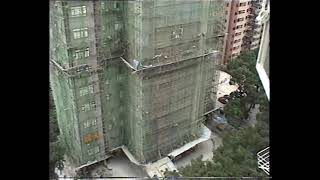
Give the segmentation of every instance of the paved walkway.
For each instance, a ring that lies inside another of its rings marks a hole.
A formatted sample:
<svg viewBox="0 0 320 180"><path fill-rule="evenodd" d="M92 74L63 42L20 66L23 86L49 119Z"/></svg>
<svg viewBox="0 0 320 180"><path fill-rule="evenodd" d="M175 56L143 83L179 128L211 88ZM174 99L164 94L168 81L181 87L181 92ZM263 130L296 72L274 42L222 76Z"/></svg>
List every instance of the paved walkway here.
<svg viewBox="0 0 320 180"><path fill-rule="evenodd" d="M254 108L250 111L248 121L248 125L254 127L257 122L256 117L256 115L260 112L259 110L259 106L261 105L257 104L255 106L255 108Z"/></svg>
<svg viewBox="0 0 320 180"><path fill-rule="evenodd" d="M216 134L215 135L212 131L211 137L210 139L199 144L193 152L184 156L178 160L174 162L175 165L178 169L187 165L189 165L191 164L191 160L196 159L202 155L202 161L212 161L213 155L213 150L217 149L222 144L222 140L221 137Z"/></svg>

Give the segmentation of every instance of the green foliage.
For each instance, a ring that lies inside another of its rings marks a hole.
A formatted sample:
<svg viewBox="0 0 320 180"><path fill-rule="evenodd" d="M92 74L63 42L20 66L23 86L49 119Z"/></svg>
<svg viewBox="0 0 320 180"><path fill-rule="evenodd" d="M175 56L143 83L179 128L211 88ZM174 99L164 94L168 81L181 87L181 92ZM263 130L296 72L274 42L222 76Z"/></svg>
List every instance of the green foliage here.
<svg viewBox="0 0 320 180"><path fill-rule="evenodd" d="M229 120L230 124L237 128L238 128L243 124L245 119L247 119L252 108L257 104L261 104L265 95L263 91L261 82L255 67L256 66L256 62L258 51L256 50L254 51L248 51L243 53L239 56L231 61L224 70L232 76L232 80L236 82L238 85L243 86L245 92L246 92L247 96L243 97L239 100L239 99L232 100L225 106L226 116Z"/></svg>
<svg viewBox="0 0 320 180"><path fill-rule="evenodd" d="M237 130L225 135L223 138L223 146L220 146L214 153L213 162L207 161L203 162L200 158L192 161L191 165L189 165L179 170L184 177L228 177L233 176L240 177L247 176L251 177L262 176L267 176L264 172L257 167L257 160L256 153L269 145L269 103L264 92L261 91L262 86L255 68L257 53L258 50L244 53L229 63L225 69L237 83L244 86L247 96L239 99L237 98L229 102L224 108L226 117L231 125L238 128ZM242 124L247 117L250 110L256 104L260 104L260 113L257 114L257 123L254 127L240 128Z"/></svg>
<svg viewBox="0 0 320 180"><path fill-rule="evenodd" d="M173 170L175 171L170 171L166 170L164 173L165 177L165 179L175 179L175 177L179 177L180 175L177 171Z"/></svg>
<svg viewBox="0 0 320 180"><path fill-rule="evenodd" d="M242 111L241 110L241 104L240 99L235 99L235 100L231 102L233 103L229 103L224 107L224 111L225 113L227 118L231 118L232 117L238 119L240 119L244 117L244 115Z"/></svg>
<svg viewBox="0 0 320 180"><path fill-rule="evenodd" d="M233 127L238 128L244 123L245 115L244 111L242 104L243 104L242 100L237 98L237 99L232 100L231 102L227 104L224 108L225 115L228 120L228 123L233 126Z"/></svg>
<svg viewBox="0 0 320 180"><path fill-rule="evenodd" d="M195 176L204 177L218 177L235 176L239 177L244 176L267 176L261 170L257 168L257 160L256 153L267 146L268 146L269 142L269 136L259 129L260 125L256 127L250 127L245 129L241 129L233 132L227 135L223 139L223 146L219 147L214 153L213 162L205 161L206 162L201 161L201 158L192 161L191 165L185 167L180 170L181 174L186 177L197 177ZM259 120L258 124L262 123Z"/></svg>

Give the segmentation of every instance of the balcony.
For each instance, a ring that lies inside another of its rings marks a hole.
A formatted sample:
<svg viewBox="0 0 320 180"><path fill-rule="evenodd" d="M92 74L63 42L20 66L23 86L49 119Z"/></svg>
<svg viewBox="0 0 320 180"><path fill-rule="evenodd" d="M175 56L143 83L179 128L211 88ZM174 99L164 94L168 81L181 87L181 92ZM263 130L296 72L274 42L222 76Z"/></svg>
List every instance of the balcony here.
<svg viewBox="0 0 320 180"><path fill-rule="evenodd" d="M261 3L256 1L252 1L251 6L254 8L259 9L260 8L261 10L262 6Z"/></svg>

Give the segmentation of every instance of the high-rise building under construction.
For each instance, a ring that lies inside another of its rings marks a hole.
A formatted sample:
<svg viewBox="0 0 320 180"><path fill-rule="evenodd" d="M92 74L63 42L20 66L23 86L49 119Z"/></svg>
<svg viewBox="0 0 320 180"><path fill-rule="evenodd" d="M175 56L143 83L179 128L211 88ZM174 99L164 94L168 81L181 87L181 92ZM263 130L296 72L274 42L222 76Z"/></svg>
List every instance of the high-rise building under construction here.
<svg viewBox="0 0 320 180"><path fill-rule="evenodd" d="M214 87L215 63L221 56L225 36L225 0L162 0L108 1L50 1L50 82L56 107L61 138L66 146L67 154L76 166L81 166L93 161L99 161L105 159L110 151L124 145L140 163L150 162L165 156L172 151L191 141L199 138L201 125L204 120L203 114L214 108L215 91Z"/></svg>

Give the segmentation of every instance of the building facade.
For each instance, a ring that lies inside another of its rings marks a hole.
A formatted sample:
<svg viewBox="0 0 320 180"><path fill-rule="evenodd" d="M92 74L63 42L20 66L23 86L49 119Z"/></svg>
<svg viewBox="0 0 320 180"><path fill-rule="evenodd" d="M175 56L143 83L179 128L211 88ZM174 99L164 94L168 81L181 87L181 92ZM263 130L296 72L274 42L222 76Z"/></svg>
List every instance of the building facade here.
<svg viewBox="0 0 320 180"><path fill-rule="evenodd" d="M225 41L223 61L224 64L228 63L231 59L237 57L241 52L249 50L253 50L259 47L260 39L261 39L262 27L261 25L257 24L255 20L260 11L262 7L261 4L263 0L229 0L226 4L226 12L225 10L226 18L225 22L228 34L227 35Z"/></svg>
<svg viewBox="0 0 320 180"><path fill-rule="evenodd" d="M225 1L221 0L158 1L150 0L142 1L50 1L50 81L57 111L58 121L62 139L66 145L68 155L76 166L80 166L107 158L109 153L120 146L126 146L136 159L141 163L147 163L165 156L173 150L193 140L199 138L201 125L204 120L203 114L214 108L215 92L215 64L222 57L225 29L224 25L225 13Z"/></svg>
<svg viewBox="0 0 320 180"><path fill-rule="evenodd" d="M263 86L268 99L269 101L270 99L270 81L269 79L270 75L269 68L270 56L269 58L270 50L270 44L269 40L270 36L269 32L270 28L270 0L264 0L261 6L265 8L260 12L258 18L256 19L260 22L259 23L264 25L261 40L257 61L256 68Z"/></svg>

